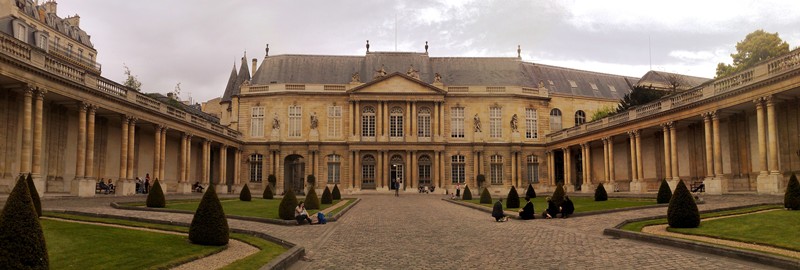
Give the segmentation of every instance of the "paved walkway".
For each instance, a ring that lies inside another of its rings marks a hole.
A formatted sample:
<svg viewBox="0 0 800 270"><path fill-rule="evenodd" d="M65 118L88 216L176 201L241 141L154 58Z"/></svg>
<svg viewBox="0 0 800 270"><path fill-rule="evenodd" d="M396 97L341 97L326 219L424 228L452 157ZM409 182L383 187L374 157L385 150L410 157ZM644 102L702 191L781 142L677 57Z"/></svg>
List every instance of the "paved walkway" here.
<svg viewBox="0 0 800 270"><path fill-rule="evenodd" d="M319 226L283 226L236 220L228 220L231 227L261 231L306 247L310 260L298 262L292 269L446 269L501 268L595 269L600 268L635 269L768 269L762 265L673 248L622 239L615 239L602 235L602 230L615 225L625 219L666 214L666 207L566 219L496 222L487 213L441 201L442 195L424 194L408 194L398 198L388 195L360 195L363 200L337 222ZM124 198L100 198L91 199L66 199L44 200L44 209L59 209L133 216L187 222L191 222L192 215L122 210L114 209L107 205L112 201L144 200L144 197ZM782 196L727 195L706 197L707 204L700 205L700 210L764 202L782 202ZM542 211L544 205L536 205L537 212Z"/></svg>

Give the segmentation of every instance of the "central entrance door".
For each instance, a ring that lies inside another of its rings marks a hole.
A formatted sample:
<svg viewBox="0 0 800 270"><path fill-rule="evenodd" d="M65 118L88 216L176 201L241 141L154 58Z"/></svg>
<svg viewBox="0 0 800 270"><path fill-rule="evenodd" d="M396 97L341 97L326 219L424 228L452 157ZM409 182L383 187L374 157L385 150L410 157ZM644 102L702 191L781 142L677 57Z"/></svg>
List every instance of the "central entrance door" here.
<svg viewBox="0 0 800 270"><path fill-rule="evenodd" d="M290 155L285 158L284 165L284 189L287 190L291 189L295 194L300 195L304 195L304 175L305 165L303 156L298 155Z"/></svg>
<svg viewBox="0 0 800 270"><path fill-rule="evenodd" d="M404 165L402 157L399 155L393 155L390 161L390 181L392 185L392 189L398 188L397 183L403 182L399 189L402 190L404 189L404 185L406 184L404 180Z"/></svg>

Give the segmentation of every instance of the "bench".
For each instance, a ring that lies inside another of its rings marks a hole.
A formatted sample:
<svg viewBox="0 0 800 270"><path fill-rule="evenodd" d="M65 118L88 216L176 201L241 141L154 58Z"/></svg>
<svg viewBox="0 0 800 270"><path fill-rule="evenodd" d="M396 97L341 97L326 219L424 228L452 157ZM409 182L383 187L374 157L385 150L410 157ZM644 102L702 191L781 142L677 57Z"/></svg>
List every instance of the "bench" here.
<svg viewBox="0 0 800 270"><path fill-rule="evenodd" d="M422 185L418 187L419 193L433 193L435 189L435 187L431 185Z"/></svg>
<svg viewBox="0 0 800 270"><path fill-rule="evenodd" d="M102 187L99 181L96 185L95 194L111 194L115 193L115 189L112 187L110 188L104 184L103 183Z"/></svg>
<svg viewBox="0 0 800 270"><path fill-rule="evenodd" d="M693 192L705 192L705 186L703 182L701 181L694 181L690 186L690 191Z"/></svg>

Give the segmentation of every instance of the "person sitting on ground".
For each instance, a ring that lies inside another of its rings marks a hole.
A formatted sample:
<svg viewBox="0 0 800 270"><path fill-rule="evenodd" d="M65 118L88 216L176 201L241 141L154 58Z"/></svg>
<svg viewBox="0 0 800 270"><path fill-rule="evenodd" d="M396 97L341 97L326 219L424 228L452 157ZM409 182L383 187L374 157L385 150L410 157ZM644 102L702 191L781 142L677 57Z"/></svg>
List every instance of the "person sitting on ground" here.
<svg viewBox="0 0 800 270"><path fill-rule="evenodd" d="M535 217L535 212L533 203L531 202L529 197L524 197L527 202L525 206L519 210L519 215L521 219L526 220L534 219Z"/></svg>
<svg viewBox="0 0 800 270"><path fill-rule="evenodd" d="M542 217L548 219L555 218L560 211L559 207L557 207L554 201L549 197L547 197L546 200L548 204L548 208L542 213Z"/></svg>
<svg viewBox="0 0 800 270"><path fill-rule="evenodd" d="M317 224L326 224L327 222L327 220L325 216L326 215L321 212L317 212L317 220L318 220Z"/></svg>
<svg viewBox="0 0 800 270"><path fill-rule="evenodd" d="M200 182L197 182L192 185L192 189L195 193L196 192L202 193L204 189L199 183Z"/></svg>
<svg viewBox="0 0 800 270"><path fill-rule="evenodd" d="M298 225L302 225L304 220L307 220L310 225L314 225L312 221L309 217L304 205L304 202L300 202L298 206L296 207L295 212L295 216Z"/></svg>
<svg viewBox="0 0 800 270"><path fill-rule="evenodd" d="M503 210L502 199L498 199L498 201L494 204L492 213L492 217L494 217L497 222L502 222L507 221L507 217L505 215Z"/></svg>
<svg viewBox="0 0 800 270"><path fill-rule="evenodd" d="M568 196L564 196L564 201L562 204L561 210L562 218L566 218L573 214L575 209L574 210L574 205L572 201L570 200Z"/></svg>

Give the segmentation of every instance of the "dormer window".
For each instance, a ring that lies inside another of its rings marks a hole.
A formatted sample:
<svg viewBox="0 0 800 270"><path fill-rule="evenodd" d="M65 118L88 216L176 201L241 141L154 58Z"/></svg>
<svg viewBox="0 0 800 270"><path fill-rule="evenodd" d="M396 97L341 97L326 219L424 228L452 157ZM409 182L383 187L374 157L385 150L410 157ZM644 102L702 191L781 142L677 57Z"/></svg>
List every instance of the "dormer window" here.
<svg viewBox="0 0 800 270"><path fill-rule="evenodd" d="M611 85L608 85L608 86L610 90L610 91L615 92L617 91L615 87Z"/></svg>
<svg viewBox="0 0 800 270"><path fill-rule="evenodd" d="M590 83L590 87L594 90L597 91L599 90L596 84L592 83Z"/></svg>
<svg viewBox="0 0 800 270"><path fill-rule="evenodd" d="M569 83L572 88L576 88L578 87L575 81L571 80L569 80Z"/></svg>
<svg viewBox="0 0 800 270"><path fill-rule="evenodd" d="M17 20L13 22L14 37L19 40L27 43L28 41L28 27L22 22Z"/></svg>
<svg viewBox="0 0 800 270"><path fill-rule="evenodd" d="M46 51L48 50L48 37L46 33L42 32L38 32L36 35L36 46Z"/></svg>

